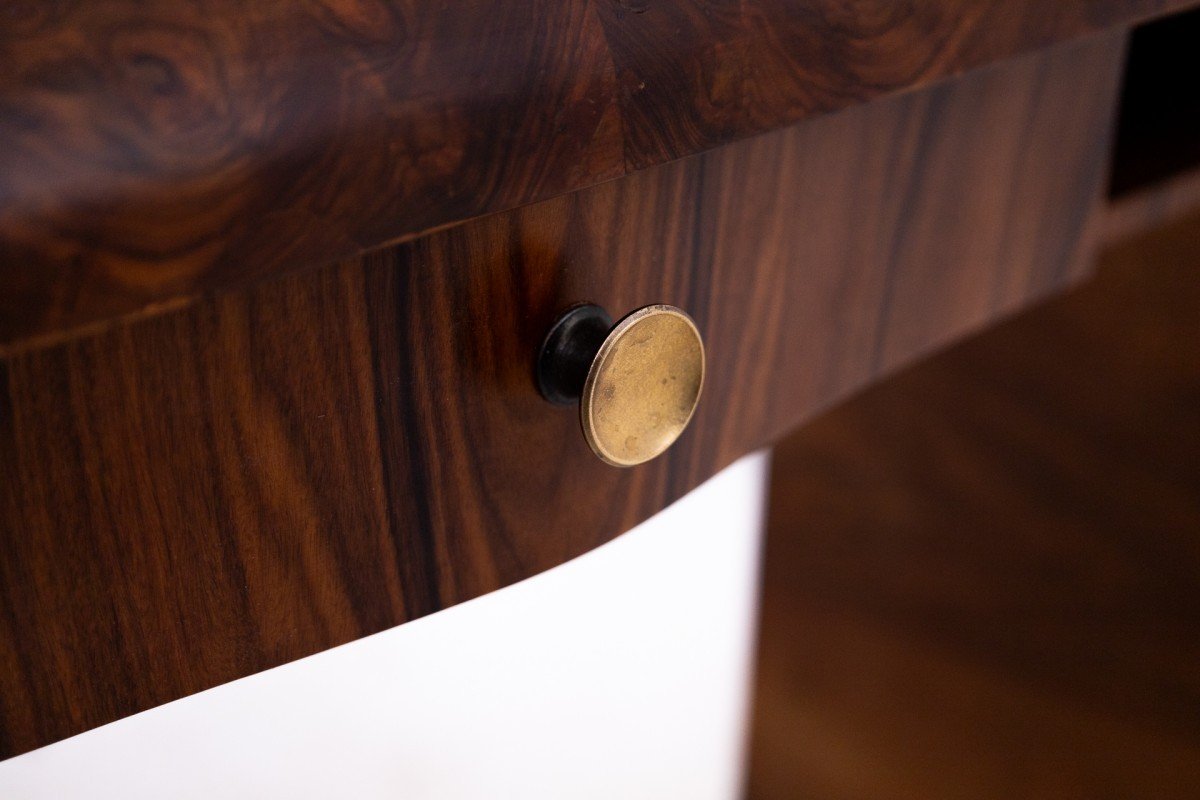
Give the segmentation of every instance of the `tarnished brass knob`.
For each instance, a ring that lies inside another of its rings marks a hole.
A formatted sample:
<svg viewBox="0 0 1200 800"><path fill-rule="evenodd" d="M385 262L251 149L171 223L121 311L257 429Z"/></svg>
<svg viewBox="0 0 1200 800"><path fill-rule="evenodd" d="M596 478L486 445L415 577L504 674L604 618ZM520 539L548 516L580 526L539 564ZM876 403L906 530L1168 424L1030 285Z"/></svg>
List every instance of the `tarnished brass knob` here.
<svg viewBox="0 0 1200 800"><path fill-rule="evenodd" d="M586 440L596 456L610 465L626 467L644 463L663 453L685 430L696 408L704 380L705 362L703 340L693 320L679 308L667 305L652 305L636 310L612 325L609 316L597 305L583 305L570 309L556 322L544 340L537 366L538 385L544 397L557 404L579 403L580 423Z"/></svg>

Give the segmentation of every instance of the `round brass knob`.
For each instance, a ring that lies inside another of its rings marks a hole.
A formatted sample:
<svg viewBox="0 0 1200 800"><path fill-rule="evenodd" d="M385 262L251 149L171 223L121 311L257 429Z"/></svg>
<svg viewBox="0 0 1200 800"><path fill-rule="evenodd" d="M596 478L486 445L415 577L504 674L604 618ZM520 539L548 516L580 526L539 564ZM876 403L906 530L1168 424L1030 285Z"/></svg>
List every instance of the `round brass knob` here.
<svg viewBox="0 0 1200 800"><path fill-rule="evenodd" d="M636 310L611 326L607 313L595 305L585 305L571 309L555 323L543 344L538 365L538 383L544 397L559 404L579 401L580 422L586 442L600 459L614 466L627 467L647 462L664 452L685 430L697 406L704 380L705 360L702 338L693 320L680 309L667 305L652 305Z"/></svg>

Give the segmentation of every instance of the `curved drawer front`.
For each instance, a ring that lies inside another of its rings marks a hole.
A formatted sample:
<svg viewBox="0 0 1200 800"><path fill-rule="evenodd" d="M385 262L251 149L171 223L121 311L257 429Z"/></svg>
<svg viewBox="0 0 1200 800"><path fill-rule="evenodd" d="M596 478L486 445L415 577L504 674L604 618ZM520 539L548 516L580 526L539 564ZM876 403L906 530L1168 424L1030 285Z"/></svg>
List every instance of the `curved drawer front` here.
<svg viewBox="0 0 1200 800"><path fill-rule="evenodd" d="M158 704L379 631L520 580L594 548L654 513L721 468L889 370L1083 275L1088 262L1088 219L1101 188L1122 40L1114 34L1006 63L917 94L883 100L542 203L480 219L339 264L285 277L0 361L0 593L0 755L11 755ZM534 363L541 340L563 310L582 301L617 310L667 302L694 318L705 345L704 393L689 427L662 457L632 469L614 469L596 458L579 432L577 411L548 405L534 386Z"/></svg>

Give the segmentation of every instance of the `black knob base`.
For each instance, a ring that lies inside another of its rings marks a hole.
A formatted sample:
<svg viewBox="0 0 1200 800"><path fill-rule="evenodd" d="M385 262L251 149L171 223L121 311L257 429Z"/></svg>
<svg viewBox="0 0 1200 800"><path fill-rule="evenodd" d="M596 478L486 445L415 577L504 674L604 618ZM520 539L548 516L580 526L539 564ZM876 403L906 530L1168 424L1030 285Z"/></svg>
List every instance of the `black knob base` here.
<svg viewBox="0 0 1200 800"><path fill-rule="evenodd" d="M613 325L611 317L599 306L592 304L582 304L567 310L553 325L543 341L535 368L535 378L539 390L545 399L556 405L568 405L578 402L592 362Z"/></svg>

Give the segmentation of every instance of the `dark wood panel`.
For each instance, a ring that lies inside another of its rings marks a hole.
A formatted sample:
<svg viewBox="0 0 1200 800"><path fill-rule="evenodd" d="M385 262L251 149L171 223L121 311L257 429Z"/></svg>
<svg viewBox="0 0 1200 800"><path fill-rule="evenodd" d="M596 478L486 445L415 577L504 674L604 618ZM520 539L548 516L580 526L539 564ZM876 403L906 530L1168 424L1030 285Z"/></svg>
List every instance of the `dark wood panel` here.
<svg viewBox="0 0 1200 800"><path fill-rule="evenodd" d="M1200 777L1200 377L1200 216L1167 230L1123 244L1106 255L1095 282L873 388L782 442L776 449L764 573L763 612L749 795L753 800L892 797L985 798L1195 797Z"/></svg>
<svg viewBox="0 0 1200 800"><path fill-rule="evenodd" d="M882 373L1083 275L1089 260L1088 214L1103 188L1109 125L1124 38L1112 35L992 68L930 91L881 101L517 211L496 215L328 268L297 274L0 362L6 406L0 420L0 753L12 754L168 700L351 640L512 583L593 548L666 505L721 467ZM532 386L533 359L542 336L561 309L583 299L620 313L653 301L677 304L693 314L708 343L708 379L693 426L665 458L625 472L602 465L587 449L572 411L546 405Z"/></svg>
<svg viewBox="0 0 1200 800"><path fill-rule="evenodd" d="M121 315L153 313L203 293L296 267L318 265L449 223L546 198L889 93L911 88L1022 52L1190 4L1184 0L872 0L848 4L840 0L632 0L473 0L451 3L367 0L214 0L94 0L70 3L5 3L0 37L0 353Z"/></svg>

